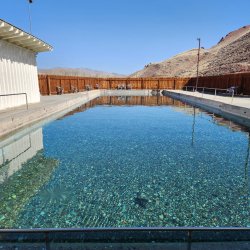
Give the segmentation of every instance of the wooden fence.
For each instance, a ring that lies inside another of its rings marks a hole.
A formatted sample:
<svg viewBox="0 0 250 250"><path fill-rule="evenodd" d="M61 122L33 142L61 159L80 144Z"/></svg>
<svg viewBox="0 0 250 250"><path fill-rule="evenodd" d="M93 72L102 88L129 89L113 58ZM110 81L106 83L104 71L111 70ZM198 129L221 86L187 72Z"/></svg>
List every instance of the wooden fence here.
<svg viewBox="0 0 250 250"><path fill-rule="evenodd" d="M250 73L237 73L235 74L230 74L218 76L210 76L200 77L198 83L198 87L216 88L227 89L231 87L232 86L238 87L237 92L240 93L247 95L250 95ZM195 86L196 82L196 78L191 78L188 83L189 86Z"/></svg>
<svg viewBox="0 0 250 250"><path fill-rule="evenodd" d="M176 78L170 77L162 78L103 78L81 77L67 76L45 75L39 75L39 83L40 93L43 95L52 95L57 93L56 89L58 86L63 88L65 93L71 93L75 88L79 91L84 91L87 86L91 86L93 89L97 86L102 89L116 89L119 85L130 86L134 89L182 89L186 86L195 86L196 82L196 78ZM232 86L238 87L238 93L242 93L250 96L250 73L240 73L236 74L232 74L217 76L199 77L198 87L217 88L227 89Z"/></svg>
<svg viewBox="0 0 250 250"><path fill-rule="evenodd" d="M93 89L98 85L100 89L116 89L120 85L128 86L129 85L134 89L180 89L187 84L190 78L99 78L81 77L67 76L45 75L39 75L39 83L40 93L43 95L48 95L52 94L52 95L57 93L56 88L58 86L63 88L65 93L71 93L75 87L80 91L84 91L86 88L86 86L92 86Z"/></svg>

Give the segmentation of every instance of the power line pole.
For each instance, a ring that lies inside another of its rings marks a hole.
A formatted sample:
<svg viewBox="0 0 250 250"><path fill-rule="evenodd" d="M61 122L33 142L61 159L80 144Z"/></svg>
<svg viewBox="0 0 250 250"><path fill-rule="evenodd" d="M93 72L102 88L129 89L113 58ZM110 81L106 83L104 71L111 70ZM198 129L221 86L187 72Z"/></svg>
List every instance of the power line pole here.
<svg viewBox="0 0 250 250"><path fill-rule="evenodd" d="M196 86L195 90L196 92L198 87L199 73L199 68L200 54L200 47L201 39L199 38L197 39L199 43L198 47L197 62L197 71L196 82Z"/></svg>
<svg viewBox="0 0 250 250"><path fill-rule="evenodd" d="M28 3L29 8L28 13L29 11L29 20L30 34L32 33L32 27L31 14L31 5L33 2L33 0L28 0L29 5Z"/></svg>

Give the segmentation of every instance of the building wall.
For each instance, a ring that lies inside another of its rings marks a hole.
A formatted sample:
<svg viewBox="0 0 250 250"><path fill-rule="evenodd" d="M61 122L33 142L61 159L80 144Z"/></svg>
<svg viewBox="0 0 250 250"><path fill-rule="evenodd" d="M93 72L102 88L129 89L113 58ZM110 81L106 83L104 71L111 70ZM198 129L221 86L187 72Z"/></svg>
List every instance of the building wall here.
<svg viewBox="0 0 250 250"><path fill-rule="evenodd" d="M23 93L27 93L28 103L35 103L40 101L39 85L38 82L36 60L36 53L24 48L17 46L6 41L0 39L0 95L7 94ZM19 96L0 96L0 110L26 104L26 99L24 94Z"/></svg>

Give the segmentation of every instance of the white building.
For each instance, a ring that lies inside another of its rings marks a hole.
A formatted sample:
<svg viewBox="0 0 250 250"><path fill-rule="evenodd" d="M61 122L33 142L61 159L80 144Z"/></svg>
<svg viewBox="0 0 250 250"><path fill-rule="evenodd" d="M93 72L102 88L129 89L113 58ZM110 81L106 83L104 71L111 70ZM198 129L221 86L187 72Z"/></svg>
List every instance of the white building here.
<svg viewBox="0 0 250 250"><path fill-rule="evenodd" d="M36 55L40 52L51 51L52 47L41 40L8 23L5 21L0 19L0 110L27 104L26 103L26 95L28 103L35 103L40 101L40 96L38 80L38 74L36 62ZM11 95L13 94L19 94L17 95Z"/></svg>

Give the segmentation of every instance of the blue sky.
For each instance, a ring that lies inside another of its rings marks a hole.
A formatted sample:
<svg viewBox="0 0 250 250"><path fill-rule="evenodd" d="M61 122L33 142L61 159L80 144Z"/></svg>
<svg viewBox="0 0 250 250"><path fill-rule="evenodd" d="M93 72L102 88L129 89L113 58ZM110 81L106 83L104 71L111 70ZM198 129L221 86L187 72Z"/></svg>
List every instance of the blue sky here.
<svg viewBox="0 0 250 250"><path fill-rule="evenodd" d="M250 23L250 0L212 0L206 1L188 0L89 0L34 0L31 6L32 26L33 34L52 45L55 51L49 53L41 53L38 57L38 68L63 67L82 67L124 74L129 74L142 68L150 62L162 61L178 53L197 47L197 37L201 38L202 46L209 48L218 42L221 37L232 31ZM29 31L28 0L1 0L0 17L16 26Z"/></svg>

